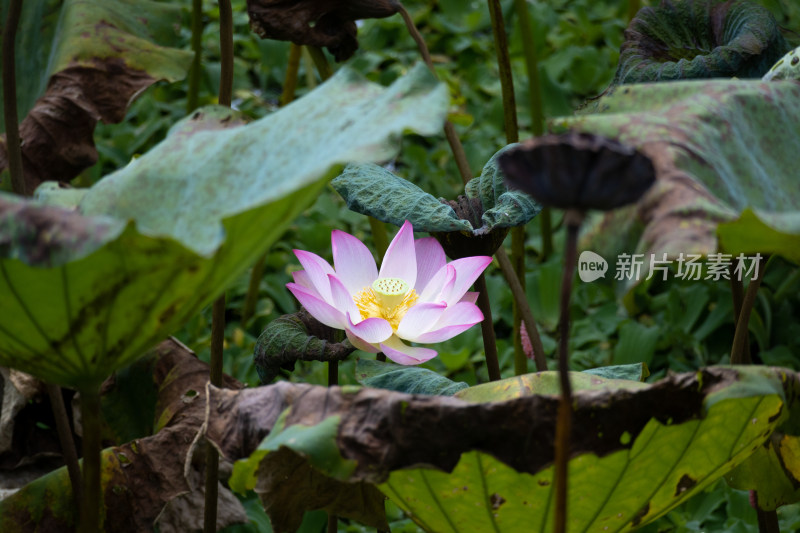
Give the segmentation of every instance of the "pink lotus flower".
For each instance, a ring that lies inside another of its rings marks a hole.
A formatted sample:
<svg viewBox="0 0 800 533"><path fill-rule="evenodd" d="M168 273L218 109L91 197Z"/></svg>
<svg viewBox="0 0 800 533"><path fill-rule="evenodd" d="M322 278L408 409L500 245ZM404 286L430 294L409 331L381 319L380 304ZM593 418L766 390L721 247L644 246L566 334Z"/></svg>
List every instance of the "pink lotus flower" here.
<svg viewBox="0 0 800 533"><path fill-rule="evenodd" d="M381 351L394 362L407 365L422 363L438 355L434 349L407 345L404 341L419 343L433 343L448 340L484 319L483 315L475 304L478 294L467 290L492 260L487 256L466 257L447 263L443 247L433 238L422 238L414 241L412 224L406 221L389 246L379 272L371 253L363 243L350 234L337 230L332 231L333 266L317 255L303 250L293 250L305 270L294 272L294 283L288 283L287 287L311 315L327 326L344 330L351 343L359 349L374 353Z"/></svg>

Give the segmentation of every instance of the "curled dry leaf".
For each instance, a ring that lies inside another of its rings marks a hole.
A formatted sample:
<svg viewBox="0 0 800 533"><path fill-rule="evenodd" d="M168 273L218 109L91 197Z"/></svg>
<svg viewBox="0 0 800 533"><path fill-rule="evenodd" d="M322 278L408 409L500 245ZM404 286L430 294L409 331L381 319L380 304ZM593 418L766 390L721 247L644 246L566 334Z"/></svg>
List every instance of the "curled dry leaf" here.
<svg viewBox="0 0 800 533"><path fill-rule="evenodd" d="M385 390L317 387L283 382L274 385L235 392L210 387L206 437L235 463L230 485L238 490L262 484L262 490L276 490L277 483L286 494L283 510L270 511L273 520L284 520L277 513L301 512L305 503L299 495L308 493L306 481L265 478L259 466L264 461L288 460L284 449L304 457L314 470L340 482L376 484L428 531L447 531L447 520L455 521L457 530L491 530L487 518L501 526L496 531L520 531L520 516L531 517L543 532L552 516L551 500L554 433L558 396L522 392L523 397L472 404L453 397L409 395ZM570 529L583 530L609 523L616 529L643 524L701 489L738 464L760 447L793 406L785 390L795 386L797 375L780 369L756 368L713 368L673 376L652 385L631 382L631 388L576 391L571 464L584 489L573 495L583 511L570 514ZM486 492L501 495L503 502L487 514Z"/></svg>
<svg viewBox="0 0 800 533"><path fill-rule="evenodd" d="M753 2L740 0L662 0L659 5L641 9L625 31L625 41L621 48L620 60L614 82L616 84L701 78L732 77L749 78L760 77L789 50L789 45L782 36L777 22L767 9Z"/></svg>
<svg viewBox="0 0 800 533"><path fill-rule="evenodd" d="M356 20L370 18L384 18L399 12L399 3L394 0L248 0L247 5L251 28L262 38L290 41L300 45L309 45L328 48L337 61L343 61L351 57L358 48Z"/></svg>
<svg viewBox="0 0 800 533"><path fill-rule="evenodd" d="M208 379L208 366L175 339L161 342L154 351L157 358L153 376L159 392L156 414L163 428L154 435L104 450L102 458L102 478L105 530L118 532L149 531L167 503L179 496L201 490L202 484L196 488L184 475L184 460L204 419L205 401L205 384ZM42 531L65 532L74 530L76 517L69 481L65 468L61 468L31 483L12 496L0 502L0 529L5 533ZM237 520L243 515L235 509L224 516ZM225 384L236 389L242 385L228 377ZM190 496L175 504L180 508L193 501ZM201 474L189 469L190 478L196 478ZM196 514L202 515L201 510L195 509Z"/></svg>
<svg viewBox="0 0 800 533"><path fill-rule="evenodd" d="M193 55L187 52L154 44L174 39L175 29L168 29L180 16L180 11L172 6L153 3L144 4L121 0L96 4L74 0L67 0L60 9L59 28L52 43L46 90L20 124L24 176L29 191L47 180L67 182L95 163L98 157L93 140L93 133L97 122L116 123L123 119L132 100L147 87L160 80L176 81L184 76ZM0 142L0 171L7 167L6 145L4 137ZM36 31L31 28L20 28L20 31Z"/></svg>

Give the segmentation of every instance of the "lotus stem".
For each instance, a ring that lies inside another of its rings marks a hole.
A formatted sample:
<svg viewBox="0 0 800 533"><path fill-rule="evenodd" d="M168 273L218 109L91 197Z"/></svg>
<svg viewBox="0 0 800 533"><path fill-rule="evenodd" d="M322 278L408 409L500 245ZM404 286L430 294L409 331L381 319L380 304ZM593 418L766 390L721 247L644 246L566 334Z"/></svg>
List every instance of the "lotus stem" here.
<svg viewBox="0 0 800 533"><path fill-rule="evenodd" d="M488 0L502 91L504 118L504 127L507 144L519 142L519 135L516 108L516 101L511 67L508 48L508 42L502 10L498 0ZM512 309L512 334L514 349L514 359L515 375L527 374L527 359L522 347L520 332L522 317L520 310L520 299L515 296ZM525 261L524 253L525 231L524 226L520 226L511 229L511 263L524 293L524 283ZM535 356L539 350L534 349ZM540 363L537 357L537 368ZM522 299L527 305L527 299ZM536 338L538 340L538 331Z"/></svg>
<svg viewBox="0 0 800 533"><path fill-rule="evenodd" d="M766 257L760 257L757 272L758 276L753 276L743 297L742 293L743 281L734 275L734 266L730 267L730 277L732 289L734 310L736 321L736 327L731 355L731 364L751 364L749 341L749 319L766 266ZM776 510L762 510L758 505L757 491L753 491L759 529L759 533L780 533L778 519Z"/></svg>
<svg viewBox="0 0 800 533"><path fill-rule="evenodd" d="M82 441L83 462L82 475L82 497L80 509L79 533L98 533L101 529L101 511L103 507L103 502L101 498L101 416L99 387L88 387L80 390L80 399L83 436Z"/></svg>
<svg viewBox="0 0 800 533"><path fill-rule="evenodd" d="M234 58L233 41L233 24L231 0L219 0L220 23L220 49L221 67L219 96L218 100L220 105L230 107L232 102L233 74L233 62Z"/></svg>
<svg viewBox="0 0 800 533"><path fill-rule="evenodd" d="M266 260L266 253L257 260L252 269L248 285L248 289L246 294L244 303L242 308L241 327L246 328L253 316L255 312L256 305L258 300L260 286Z"/></svg>
<svg viewBox="0 0 800 533"><path fill-rule="evenodd" d="M508 42L502 10L499 0L488 0L488 4L490 13L502 93L504 117L504 128L507 143L515 143L519 140L514 87L508 48Z"/></svg>
<svg viewBox="0 0 800 533"><path fill-rule="evenodd" d="M628 0L628 19L629 21L635 17L638 12L641 8L641 0Z"/></svg>
<svg viewBox="0 0 800 533"><path fill-rule="evenodd" d="M213 386L222 387L224 334L225 324L225 297L223 293L212 305L212 316L210 370L209 380ZM219 451L208 441L206 447L206 469L205 492L204 523L204 533L211 533L216 532L218 491L218 481Z"/></svg>
<svg viewBox="0 0 800 533"><path fill-rule="evenodd" d="M372 216L368 216L369 223L372 231L373 242L375 246L378 256L382 257L384 256L389 245L389 241L385 223L376 219Z"/></svg>
<svg viewBox="0 0 800 533"><path fill-rule="evenodd" d="M220 20L220 42L221 72L219 94L219 104L230 107L232 102L233 72L233 25L231 0L219 0ZM210 381L213 386L221 387L222 383L223 353L225 322L225 297L224 292L212 305L212 314L210 368ZM216 531L218 494L218 473L219 457L218 452L209 441L206 445L206 470L204 516L204 533L212 533Z"/></svg>
<svg viewBox="0 0 800 533"><path fill-rule="evenodd" d="M256 262L253 267L249 281L248 288L242 310L242 315L241 322L242 328L246 328L255 311L262 277L267 254L265 253ZM281 106L286 106L294 100L297 85L300 59L301 57L302 47L294 43L291 43L286 74L280 101Z"/></svg>
<svg viewBox="0 0 800 533"><path fill-rule="evenodd" d="M529 104L531 116L531 130L534 136L541 136L544 132L544 113L537 53L528 11L525 0L515 0L515 9L519 21L526 67L529 85ZM553 248L552 239L552 215L549 207L544 207L538 216L542 241L542 247L540 259L543 263L552 253Z"/></svg>
<svg viewBox="0 0 800 533"><path fill-rule="evenodd" d="M187 113L191 113L194 109L198 107L200 78L202 61L202 34L203 30L202 9L202 0L192 0L191 37L191 48L194 55L189 74L189 80L187 98Z"/></svg>
<svg viewBox="0 0 800 533"><path fill-rule="evenodd" d="M464 149L452 123L446 119L444 127L445 136L451 148L458 169L464 185L472 178L472 174ZM402 3L397 2L400 14L403 19L410 34L418 46L421 55L424 61L433 75L438 79L438 75L435 70L429 50L422 36Z"/></svg>
<svg viewBox="0 0 800 533"><path fill-rule="evenodd" d="M328 387L338 385L338 361L327 361L328 381ZM336 533L338 530L338 517L332 513L328 513L327 530L328 533Z"/></svg>
<svg viewBox="0 0 800 533"><path fill-rule="evenodd" d="M309 54L313 61L321 79L324 81L328 79L332 76L333 72L332 68L325 55L322 49L316 46L307 46Z"/></svg>
<svg viewBox="0 0 800 533"><path fill-rule="evenodd" d="M525 226L518 226L511 229L511 256L510 263L519 286L519 298L515 293L512 310L515 376L527 373L527 357L523 350L520 330L525 313L521 310L524 305L530 318L532 318L525 293L525 260L524 243L526 239ZM525 319L525 326L534 348L534 358L538 371L547 370L546 362L535 322L528 322L529 319ZM536 334L531 336L531 328ZM506 276L507 280L511 278Z"/></svg>
<svg viewBox="0 0 800 533"><path fill-rule="evenodd" d="M485 274L481 273L478 277L475 283L475 287L478 292L477 305L485 318L481 322L481 326L485 357L489 377L490 381L498 381L501 377L496 345L494 329L490 304L487 287L485 279Z"/></svg>
<svg viewBox="0 0 800 533"><path fill-rule="evenodd" d="M22 7L22 0L10 0L3 36L2 61L3 103L9 173L11 178L12 190L17 194L25 196L31 195L32 191L28 191L23 172L21 148L17 110L16 93L15 58L15 40Z"/></svg>
<svg viewBox="0 0 800 533"><path fill-rule="evenodd" d="M305 69L305 78L306 84L309 89L313 89L317 86L317 82L316 78L314 74L314 64L310 54L307 46L301 46L301 54Z"/></svg>
<svg viewBox="0 0 800 533"><path fill-rule="evenodd" d="M737 316L736 326L730 359L731 364L751 364L749 353L749 338L748 331L750 315L756 299L758 290L764 275L763 271L766 263L766 257L760 257L758 265L758 275L753 277L750 281L741 304L741 309Z"/></svg>
<svg viewBox="0 0 800 533"><path fill-rule="evenodd" d="M302 46L291 42L289 54L286 74L280 101L281 106L289 105L294 99L297 85L300 59L301 58Z"/></svg>
<svg viewBox="0 0 800 533"><path fill-rule="evenodd" d="M515 302L521 314L522 321L525 325L526 330L533 346L535 366L539 372L547 370L547 365L543 347L536 323L527 300L525 292L520 279L514 269L510 260L504 250L501 247L495 254L503 274L511 290ZM523 372L516 370L516 375L527 372L527 360L526 358Z"/></svg>
<svg viewBox="0 0 800 533"><path fill-rule="evenodd" d="M74 441L60 386L54 384L46 383L46 390L49 397L55 421L57 433L72 487L73 498L76 504L76 508L80 508L82 488L80 466Z"/></svg>
<svg viewBox="0 0 800 533"><path fill-rule="evenodd" d="M555 487L556 493L554 533L566 533L568 478L567 474L572 420L572 403L571 386L569 378L569 324L571 292L575 267L577 260L577 246L579 230L584 216L583 212L576 210L568 210L565 215L567 226L567 234L560 302L559 339L559 355L558 364L561 394L557 416L555 446Z"/></svg>
<svg viewBox="0 0 800 533"><path fill-rule="evenodd" d="M327 362L328 376L328 385L333 386L338 385L338 361L332 360Z"/></svg>
<svg viewBox="0 0 800 533"><path fill-rule="evenodd" d="M759 533L780 533L780 530L778 518L776 510L768 511L762 510L756 506L757 518L759 530Z"/></svg>
<svg viewBox="0 0 800 533"><path fill-rule="evenodd" d="M744 293L743 281L736 276L734 264L732 264L729 269L730 282L732 294L732 299L734 315L734 326L738 323L739 316L742 308ZM747 361L751 361L749 342L749 331L745 333L744 345L745 343L745 350L744 357Z"/></svg>

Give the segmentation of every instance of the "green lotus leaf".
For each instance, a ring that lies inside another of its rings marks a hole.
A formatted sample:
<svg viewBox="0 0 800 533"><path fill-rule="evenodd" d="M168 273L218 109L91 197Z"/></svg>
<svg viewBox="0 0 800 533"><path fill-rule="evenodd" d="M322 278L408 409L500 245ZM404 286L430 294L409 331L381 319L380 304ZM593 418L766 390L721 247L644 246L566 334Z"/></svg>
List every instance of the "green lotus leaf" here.
<svg viewBox="0 0 800 533"><path fill-rule="evenodd" d="M585 373L599 376L607 379L641 381L642 382L651 374L645 362L607 366L589 369L582 372Z"/></svg>
<svg viewBox="0 0 800 533"><path fill-rule="evenodd" d="M137 95L159 80L176 81L185 76L193 57L191 52L170 47L179 41L181 6L145 0L109 0L102 2L68 0L62 3L49 1L23 2L19 31L19 43L16 49L18 116L23 119L20 125L24 176L30 192L44 180L69 181L98 160L92 135L97 121L116 123L123 120L129 105ZM0 141L0 170L7 166L4 141ZM0 109L0 132L4 128Z"/></svg>
<svg viewBox="0 0 800 533"><path fill-rule="evenodd" d="M209 302L277 239L295 216L311 203L342 162L387 159L396 151L398 135L410 129L429 135L439 131L449 102L446 90L420 65L388 88L368 83L346 68L306 97L252 124L214 131L194 126L207 111L197 110L154 149L94 185L81 199L78 213L0 195L0 314L5 317L0 330L0 364L22 369L48 381L77 387L96 386L114 370L129 364ZM297 128L299 123L315 125Z"/></svg>
<svg viewBox="0 0 800 533"><path fill-rule="evenodd" d="M705 78L731 77L748 78L760 77L791 48L782 36L777 22L768 10L752 2L741 0L722 2L718 0L671 0L661 2L658 6L646 7L639 11L626 30L614 84Z"/></svg>
<svg viewBox="0 0 800 533"><path fill-rule="evenodd" d="M481 175L466 184L465 189L467 198L479 198L483 207L481 218L483 226L475 229L484 233L495 228L506 228L523 225L539 214L542 208L532 197L518 190L509 191L506 187L504 176L499 166L499 156L516 144L512 144L503 148L493 155L483 168Z"/></svg>
<svg viewBox="0 0 800 533"><path fill-rule="evenodd" d="M619 86L599 100L595 109L587 114L553 121L557 130L571 129L607 136L636 147L653 160L657 175L656 183L636 206L606 215L588 229L587 247L609 258L621 252L654 254L659 259L664 252L674 261L681 253L703 255L719 251L732 254L777 253L794 261L800 261L800 189L796 185L795 155L800 149L800 84L790 81L713 80ZM641 280L649 271L649 261L645 261Z"/></svg>
<svg viewBox="0 0 800 533"><path fill-rule="evenodd" d="M235 463L234 478L239 468L266 491L285 480L270 478L266 469L254 470L254 460L264 465L271 455L288 452L301 457L316 475L324 475L341 483L375 483L424 530L438 533L449 531L545 532L553 530L553 442L559 396L552 394L532 394L524 387L516 387L504 401L465 402L456 397L410 395L378 389L328 388L283 382L275 385L240 391L209 388L205 436ZM760 367L720 367L672 376L651 385L631 382L633 389L603 388L574 392L574 430L571 443L568 529L572 531L627 531L650 522L735 468L762 446L796 407L792 398L799 377L789 371ZM291 487L281 485L286 493L307 491L307 481L293 478ZM590 381L601 378L584 374Z"/></svg>
<svg viewBox="0 0 800 533"><path fill-rule="evenodd" d="M431 370L421 367L400 365L392 363L361 359L356 363L356 381L365 386L413 394L450 396L469 387L465 382L455 382Z"/></svg>
<svg viewBox="0 0 800 533"><path fill-rule="evenodd" d="M792 80L800 80L800 46L789 52L782 58L776 62L774 66L761 78L765 81Z"/></svg>
<svg viewBox="0 0 800 533"><path fill-rule="evenodd" d="M344 199L351 210L401 227L405 220L409 220L417 231L473 231L469 221L459 219L454 210L414 184L377 165L361 164L363 165L351 165L346 166L342 174L333 179L331 183L334 188Z"/></svg>
<svg viewBox="0 0 800 533"><path fill-rule="evenodd" d="M477 385L458 392L454 395L461 399L472 402L479 402L501 401L533 395L560 395L559 375L557 371L543 371L545 372L532 373ZM626 379L611 379L583 372L570 372L570 381L574 390L610 390L629 389L634 390L647 387L643 382Z"/></svg>
<svg viewBox="0 0 800 533"><path fill-rule="evenodd" d="M377 165L349 165L342 174L332 181L332 185L345 200L351 210L399 226L406 220L410 221L416 230L432 233L453 232L466 232L475 235L484 235L492 230L524 225L539 213L541 207L529 196L519 191L509 191L506 187L496 158L509 147L505 147L494 155L486 164L480 176L469 181L465 188L466 198L480 200L480 212L470 217L459 216L451 204L444 203L410 182Z"/></svg>

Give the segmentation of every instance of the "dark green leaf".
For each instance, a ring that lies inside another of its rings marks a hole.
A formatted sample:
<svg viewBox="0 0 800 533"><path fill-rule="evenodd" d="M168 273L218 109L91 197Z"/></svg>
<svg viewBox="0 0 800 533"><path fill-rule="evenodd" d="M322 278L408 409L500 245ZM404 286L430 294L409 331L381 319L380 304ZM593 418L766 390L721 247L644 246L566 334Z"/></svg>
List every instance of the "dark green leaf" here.
<svg viewBox="0 0 800 533"><path fill-rule="evenodd" d="M412 183L377 165L362 164L347 166L342 174L332 181L332 186L345 200L349 209L401 227L405 220L409 220L417 231L472 231L468 221L458 219L453 209L448 205L444 204Z"/></svg>
<svg viewBox="0 0 800 533"><path fill-rule="evenodd" d="M582 372L599 376L604 378L616 380L628 380L640 382L644 382L646 378L650 375L649 369L645 363L635 363L631 364L625 364L601 367L589 369Z"/></svg>
<svg viewBox="0 0 800 533"><path fill-rule="evenodd" d="M360 359L356 365L356 380L364 386L414 394L450 396L469 386L463 382L455 382L442 376L435 372L425 368L399 365L392 363Z"/></svg>
<svg viewBox="0 0 800 533"><path fill-rule="evenodd" d="M734 77L745 78L761 77L789 48L772 14L764 7L748 1L722 2L715 0L695 0L691 1L663 2L656 6L642 8L631 22L626 32L615 80L617 84L702 78Z"/></svg>
<svg viewBox="0 0 800 533"><path fill-rule="evenodd" d="M321 324L304 310L297 313L283 316L270 322L262 332L256 343L254 356L256 368L262 383L269 383L279 374L281 369L292 371L297 360L334 362L343 360L355 349L346 338L333 340L334 330Z"/></svg>

